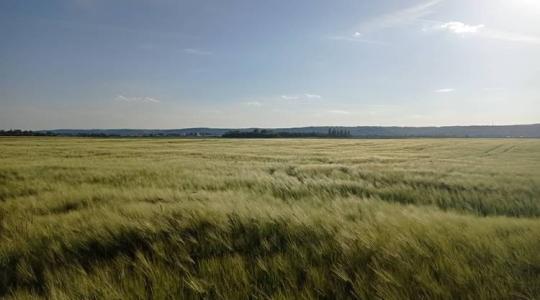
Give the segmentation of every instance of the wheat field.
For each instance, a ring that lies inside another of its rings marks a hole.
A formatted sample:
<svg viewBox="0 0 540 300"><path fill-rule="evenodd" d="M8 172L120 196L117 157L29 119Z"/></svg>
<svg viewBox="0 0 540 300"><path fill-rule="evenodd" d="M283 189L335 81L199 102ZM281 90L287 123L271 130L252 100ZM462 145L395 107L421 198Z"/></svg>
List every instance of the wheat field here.
<svg viewBox="0 0 540 300"><path fill-rule="evenodd" d="M0 298L17 299L540 299L540 139L406 139L402 140L294 139L239 140L231 139L142 139L29 138L0 138Z"/></svg>

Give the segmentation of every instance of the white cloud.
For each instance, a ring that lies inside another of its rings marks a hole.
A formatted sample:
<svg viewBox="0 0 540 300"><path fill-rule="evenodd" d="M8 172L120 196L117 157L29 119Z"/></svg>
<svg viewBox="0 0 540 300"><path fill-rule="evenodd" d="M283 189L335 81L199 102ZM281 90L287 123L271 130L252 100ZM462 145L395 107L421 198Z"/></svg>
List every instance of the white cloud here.
<svg viewBox="0 0 540 300"><path fill-rule="evenodd" d="M199 55L204 56L213 55L213 53L209 51L205 50L198 49L192 48L187 48L183 50L185 53L193 55Z"/></svg>
<svg viewBox="0 0 540 300"><path fill-rule="evenodd" d="M303 94L285 95L281 95L280 98L284 100L307 100L322 99L322 96L318 94L309 93L305 93Z"/></svg>
<svg viewBox="0 0 540 300"><path fill-rule="evenodd" d="M443 89L438 89L434 91L437 93L450 93L455 91L455 89L451 88L441 88Z"/></svg>
<svg viewBox="0 0 540 300"><path fill-rule="evenodd" d="M306 93L305 96L306 98L311 99L320 99L323 97L320 95L316 94L312 94Z"/></svg>
<svg viewBox="0 0 540 300"><path fill-rule="evenodd" d="M249 102L245 102L242 104L249 106L256 107L260 107L264 105L261 102L257 101L247 101Z"/></svg>
<svg viewBox="0 0 540 300"><path fill-rule="evenodd" d="M161 101L153 97L129 97L122 95L117 95L115 99L116 101L123 102L129 102L148 103L160 103Z"/></svg>
<svg viewBox="0 0 540 300"><path fill-rule="evenodd" d="M432 9L443 0L433 0L418 5L399 10L386 14L375 17L372 19L362 23L358 26L358 30L354 34L355 38L361 36L365 33L376 30L394 27L406 24L412 23L432 13Z"/></svg>
<svg viewBox="0 0 540 300"><path fill-rule="evenodd" d="M454 21L445 23L438 24L431 28L431 30L436 31L445 31L453 34L457 34L462 36L467 35L472 35L483 38L505 41L510 42L516 42L534 44L540 44L540 37L523 34L520 33L503 31L486 27L484 24L472 25L466 24L462 22ZM427 29L426 31L431 31Z"/></svg>
<svg viewBox="0 0 540 300"><path fill-rule="evenodd" d="M300 98L300 96L292 95L283 95L282 94L281 99L286 100L299 100Z"/></svg>
<svg viewBox="0 0 540 300"><path fill-rule="evenodd" d="M472 33L476 33L480 30L486 26L482 24L476 25L468 25L461 22L454 22L456 21L452 22L445 23L439 26L440 29L449 31L453 33L460 34Z"/></svg>
<svg viewBox="0 0 540 300"><path fill-rule="evenodd" d="M144 101L149 102L156 103L160 103L161 101L155 98L150 97L146 97L145 96Z"/></svg>

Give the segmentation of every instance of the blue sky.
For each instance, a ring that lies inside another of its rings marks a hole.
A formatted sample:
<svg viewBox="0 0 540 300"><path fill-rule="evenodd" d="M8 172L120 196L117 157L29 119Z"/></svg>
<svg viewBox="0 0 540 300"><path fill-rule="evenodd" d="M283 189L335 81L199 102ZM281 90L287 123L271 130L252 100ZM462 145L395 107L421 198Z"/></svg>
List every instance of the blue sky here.
<svg viewBox="0 0 540 300"><path fill-rule="evenodd" d="M256 0L196 0L190 1L152 0L1 0L0 8L0 128L50 129L55 128L174 128L204 126L219 127L276 127L322 125L402 125L406 126L540 123L540 1L536 0L335 0L260 1Z"/></svg>

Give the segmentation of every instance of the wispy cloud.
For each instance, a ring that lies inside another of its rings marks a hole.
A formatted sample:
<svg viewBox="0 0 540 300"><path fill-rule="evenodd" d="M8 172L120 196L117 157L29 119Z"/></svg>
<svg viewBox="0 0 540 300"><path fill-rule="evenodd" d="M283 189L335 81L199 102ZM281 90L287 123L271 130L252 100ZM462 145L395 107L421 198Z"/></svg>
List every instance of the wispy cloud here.
<svg viewBox="0 0 540 300"><path fill-rule="evenodd" d="M452 22L445 23L439 26L440 29L449 31L450 32L458 34L476 33L480 30L486 26L483 24L475 25L471 25L465 24L461 22L454 22L456 21Z"/></svg>
<svg viewBox="0 0 540 300"><path fill-rule="evenodd" d="M483 24L472 25L457 21L451 21L453 22L441 23L436 25L423 31L442 31L463 36L478 36L476 37L512 42L516 42L534 44L540 44L540 36L534 36L513 32L504 31L495 29L489 28Z"/></svg>
<svg viewBox="0 0 540 300"><path fill-rule="evenodd" d="M426 2L420 4L375 17L360 24L353 36L359 37L363 34L373 31L412 23L431 14L434 7L444 0L434 0Z"/></svg>
<svg viewBox="0 0 540 300"><path fill-rule="evenodd" d="M142 103L160 103L161 101L153 97L130 97L122 95L117 95L115 99L116 101L123 102Z"/></svg>
<svg viewBox="0 0 540 300"><path fill-rule="evenodd" d="M534 44L540 44L540 36L534 36L528 35L512 32L499 31L493 30L488 30L483 33L483 37L494 39L511 42L516 42Z"/></svg>
<svg viewBox="0 0 540 300"><path fill-rule="evenodd" d="M378 45L386 45L386 43L384 42L369 39L363 38L363 35L359 34L358 36L359 32L356 32L349 36L340 35L327 37L327 39L331 40L340 41L353 42L369 44Z"/></svg>
<svg viewBox="0 0 540 300"><path fill-rule="evenodd" d="M453 88L443 88L435 90L436 93L451 93L455 91L455 89Z"/></svg>
<svg viewBox="0 0 540 300"><path fill-rule="evenodd" d="M300 98L300 96L292 95L281 95L281 99L286 100L299 100Z"/></svg>
<svg viewBox="0 0 540 300"><path fill-rule="evenodd" d="M284 100L304 100L308 99L309 100L318 99L322 99L322 96L318 94L310 93L303 93L305 94L291 95L281 95L280 98Z"/></svg>
<svg viewBox="0 0 540 300"><path fill-rule="evenodd" d="M344 110L329 110L328 113L342 115L347 115L351 114L351 112Z"/></svg>
<svg viewBox="0 0 540 300"><path fill-rule="evenodd" d="M256 107L260 107L264 105L261 102L257 101L250 101L242 103L247 106Z"/></svg>
<svg viewBox="0 0 540 300"><path fill-rule="evenodd" d="M305 96L305 97L309 99L321 99L322 97L321 95L315 94L311 94L307 93L303 95Z"/></svg>
<svg viewBox="0 0 540 300"><path fill-rule="evenodd" d="M352 42L379 45L386 45L388 43L371 39L366 37L372 32L384 29L410 24L420 20L425 21L422 18L432 13L432 8L444 0L432 0L417 5L405 8L388 13L376 16L372 18L362 22L351 30L351 32L346 34L336 35L327 37L327 39L338 41Z"/></svg>
<svg viewBox="0 0 540 300"><path fill-rule="evenodd" d="M368 44L377 45L387 45L387 43L379 41L367 39L361 37L357 37L354 34L350 36L340 35L329 36L328 38L329 40L338 41L352 42Z"/></svg>
<svg viewBox="0 0 540 300"><path fill-rule="evenodd" d="M182 50L188 54L195 55L206 56L213 55L213 52L205 50L192 48L187 48Z"/></svg>

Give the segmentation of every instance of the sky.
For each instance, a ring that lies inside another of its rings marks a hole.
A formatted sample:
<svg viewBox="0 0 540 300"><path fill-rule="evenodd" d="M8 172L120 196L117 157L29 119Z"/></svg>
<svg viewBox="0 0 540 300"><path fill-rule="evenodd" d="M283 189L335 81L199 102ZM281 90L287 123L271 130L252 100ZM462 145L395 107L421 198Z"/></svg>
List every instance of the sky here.
<svg viewBox="0 0 540 300"><path fill-rule="evenodd" d="M48 0L0 0L0 129L117 128L251 127L334 126L430 126L483 124L490 125L540 123L540 0L274 0Z"/></svg>

